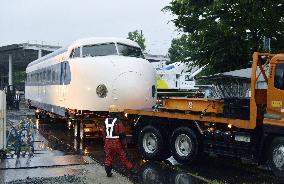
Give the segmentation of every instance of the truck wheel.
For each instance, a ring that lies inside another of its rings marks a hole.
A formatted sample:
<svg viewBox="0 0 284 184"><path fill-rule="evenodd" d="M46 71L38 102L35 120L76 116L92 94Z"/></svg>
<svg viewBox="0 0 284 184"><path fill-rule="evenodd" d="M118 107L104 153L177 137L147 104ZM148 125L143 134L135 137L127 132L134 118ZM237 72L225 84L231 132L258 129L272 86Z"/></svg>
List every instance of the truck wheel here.
<svg viewBox="0 0 284 184"><path fill-rule="evenodd" d="M171 149L173 156L178 162L183 163L191 163L197 159L199 151L199 146L197 138L194 132L190 129L186 127L178 127L173 133L171 137Z"/></svg>
<svg viewBox="0 0 284 184"><path fill-rule="evenodd" d="M194 183L192 184L196 183L196 181L194 177L185 172L179 171L176 173L175 174L174 183L179 184L179 183L183 184L181 183L187 183L189 184Z"/></svg>
<svg viewBox="0 0 284 184"><path fill-rule="evenodd" d="M159 172L159 165L158 165L153 162L149 162L145 164L147 165L143 165L140 174L140 178L139 178L142 183L147 183L152 184L157 183L161 183L161 180L164 178L162 177L158 174L162 172Z"/></svg>
<svg viewBox="0 0 284 184"><path fill-rule="evenodd" d="M169 151L166 146L165 141L163 138L161 131L153 126L145 126L141 131L139 135L139 140L138 138L139 144L139 149L142 155L145 159L152 160L161 160L165 159L165 157L169 158Z"/></svg>
<svg viewBox="0 0 284 184"><path fill-rule="evenodd" d="M272 142L269 150L268 161L269 166L273 172L277 177L282 176L284 175L284 138L282 137L276 137Z"/></svg>

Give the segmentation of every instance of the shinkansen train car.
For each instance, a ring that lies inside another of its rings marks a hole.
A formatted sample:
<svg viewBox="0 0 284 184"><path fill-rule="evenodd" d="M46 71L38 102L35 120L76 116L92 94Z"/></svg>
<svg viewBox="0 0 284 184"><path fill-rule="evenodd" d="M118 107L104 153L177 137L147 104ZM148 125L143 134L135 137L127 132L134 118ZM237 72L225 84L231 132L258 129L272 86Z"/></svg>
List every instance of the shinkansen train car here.
<svg viewBox="0 0 284 184"><path fill-rule="evenodd" d="M62 116L86 112L107 112L110 105L115 104L121 112L125 109L136 109L151 108L156 103L156 86L155 71L151 64L145 59L141 50L135 42L126 39L114 38L89 38L76 41L69 45L30 63L26 69L27 77L25 89L25 97L28 101L30 106L44 111Z"/></svg>

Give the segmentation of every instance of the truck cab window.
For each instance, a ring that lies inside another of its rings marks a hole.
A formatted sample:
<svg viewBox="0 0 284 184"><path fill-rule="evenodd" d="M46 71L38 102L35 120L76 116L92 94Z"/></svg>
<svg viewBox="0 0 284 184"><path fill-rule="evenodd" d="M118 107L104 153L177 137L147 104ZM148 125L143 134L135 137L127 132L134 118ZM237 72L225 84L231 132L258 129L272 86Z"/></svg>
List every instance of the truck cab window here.
<svg viewBox="0 0 284 184"><path fill-rule="evenodd" d="M185 75L185 81L193 81L193 78L190 78L190 75Z"/></svg>
<svg viewBox="0 0 284 184"><path fill-rule="evenodd" d="M276 64L275 70L274 85L276 88L281 89L283 90L284 88L284 64Z"/></svg>

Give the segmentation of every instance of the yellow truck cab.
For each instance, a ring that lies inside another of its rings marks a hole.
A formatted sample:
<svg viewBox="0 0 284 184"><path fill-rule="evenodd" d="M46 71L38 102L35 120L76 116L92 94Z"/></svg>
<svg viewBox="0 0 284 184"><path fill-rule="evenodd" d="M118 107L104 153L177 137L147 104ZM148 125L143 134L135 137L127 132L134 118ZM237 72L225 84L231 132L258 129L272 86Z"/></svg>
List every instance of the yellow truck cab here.
<svg viewBox="0 0 284 184"><path fill-rule="evenodd" d="M250 158L259 163L266 163L271 169L276 176L284 177L284 69L284 54L278 54L262 53L254 52L253 57L251 76L249 98L210 99L202 98L170 98L164 99L162 107L148 110L136 110L130 109L123 111L127 115L128 121L132 122L133 138L138 144L140 151L144 158L151 160L160 160L173 156L178 162L190 164L199 157L203 155L202 152L231 156L239 158ZM258 85L260 78L264 79L266 88L259 88Z"/></svg>

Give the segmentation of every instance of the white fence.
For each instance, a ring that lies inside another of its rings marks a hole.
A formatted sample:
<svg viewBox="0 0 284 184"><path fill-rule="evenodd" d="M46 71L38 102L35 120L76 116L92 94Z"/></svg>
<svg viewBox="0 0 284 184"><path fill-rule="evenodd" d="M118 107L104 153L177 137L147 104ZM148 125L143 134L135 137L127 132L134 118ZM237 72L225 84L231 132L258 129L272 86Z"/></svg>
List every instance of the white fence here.
<svg viewBox="0 0 284 184"><path fill-rule="evenodd" d="M0 150L5 150L6 148L6 95L4 91L0 91Z"/></svg>

